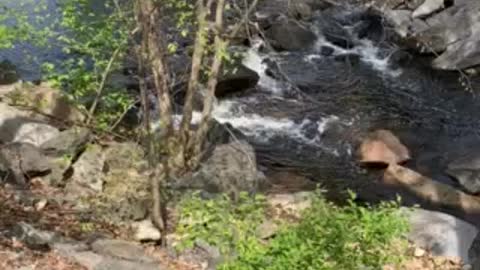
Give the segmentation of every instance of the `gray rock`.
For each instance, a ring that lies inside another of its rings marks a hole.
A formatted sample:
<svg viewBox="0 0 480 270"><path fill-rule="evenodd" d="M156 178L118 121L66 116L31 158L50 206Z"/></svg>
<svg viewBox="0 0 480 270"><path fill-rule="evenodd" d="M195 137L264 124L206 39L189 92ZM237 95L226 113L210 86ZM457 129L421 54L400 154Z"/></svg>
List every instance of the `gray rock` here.
<svg viewBox="0 0 480 270"><path fill-rule="evenodd" d="M101 239L93 242L90 246L95 253L116 258L134 261L149 262L153 262L154 260L146 254L142 247L134 243L122 240L112 239Z"/></svg>
<svg viewBox="0 0 480 270"><path fill-rule="evenodd" d="M472 246L473 240L478 234L478 230L473 225L447 214L419 209L402 209L407 215L410 225L410 231L408 235L408 239L413 242L418 247L431 251L433 255L437 256L456 257L460 258L467 264L471 262L469 255L469 250Z"/></svg>
<svg viewBox="0 0 480 270"><path fill-rule="evenodd" d="M63 156L65 157L51 158L49 156L49 162L50 172L49 174L42 177L42 180L46 182L48 184L54 186L62 186L64 185L64 181L66 178L69 167L70 169L72 158L67 156Z"/></svg>
<svg viewBox="0 0 480 270"><path fill-rule="evenodd" d="M257 83L259 79L259 75L254 71L240 64L234 67L228 68L226 73L223 73L220 77L218 83L216 87L215 94L217 97L221 97L230 94L236 93L245 90L253 88Z"/></svg>
<svg viewBox="0 0 480 270"><path fill-rule="evenodd" d="M46 124L40 123L30 123L19 126L17 133L13 141L14 142L30 143L36 146L40 146L45 142L57 136L59 133L58 129Z"/></svg>
<svg viewBox="0 0 480 270"><path fill-rule="evenodd" d="M79 128L75 127L61 132L57 135L49 140L45 142L40 146L47 155L56 157L67 156L71 157L78 153L88 143L91 134L89 130L85 128Z"/></svg>
<svg viewBox="0 0 480 270"><path fill-rule="evenodd" d="M12 229L9 233L10 237L12 237L28 246L29 248L36 249L41 249L48 248L50 244L60 239L60 236L52 232L37 230L31 225L27 223L23 222L18 222Z"/></svg>
<svg viewBox="0 0 480 270"><path fill-rule="evenodd" d="M315 42L317 38L315 34L306 27L294 20L290 20L281 16L271 27L266 30L265 35L270 42L273 47L279 50L294 51L307 49L312 46Z"/></svg>
<svg viewBox="0 0 480 270"><path fill-rule="evenodd" d="M133 227L135 231L134 235L134 239L141 242L146 241L157 241L161 239L161 233L154 225L150 219L145 219L145 220L138 222L133 223L132 227Z"/></svg>
<svg viewBox="0 0 480 270"><path fill-rule="evenodd" d="M241 191L252 192L256 191L259 185L259 174L257 168L255 153L253 147L244 141L235 141L225 144L217 145L213 151L203 163L198 171L194 173L192 177L182 179L177 182L172 184L172 188L199 189L212 193L225 193L236 199Z"/></svg>
<svg viewBox="0 0 480 270"><path fill-rule="evenodd" d="M412 15L413 18L417 18L427 16L443 8L444 8L444 0L426 0L417 8L416 8Z"/></svg>
<svg viewBox="0 0 480 270"><path fill-rule="evenodd" d="M140 247L134 244L121 240L105 239L101 239L93 242L90 247L84 243L71 241L55 242L51 245L52 249L62 256L65 257L82 265L89 270L156 270L169 269L158 262L146 255Z"/></svg>
<svg viewBox="0 0 480 270"><path fill-rule="evenodd" d="M154 263L140 262L134 261L136 262L125 260L121 260L109 258L104 258L99 264L95 266L92 270L157 270L168 269L156 262Z"/></svg>
<svg viewBox="0 0 480 270"><path fill-rule="evenodd" d="M124 170L127 168L134 168L142 164L139 163L144 162L145 153L141 146L135 143L131 142L126 142L124 143L114 143L109 145L105 152L105 163L108 167L109 170Z"/></svg>
<svg viewBox="0 0 480 270"><path fill-rule="evenodd" d="M406 0L405 3L408 9L415 10L426 1L424 0Z"/></svg>
<svg viewBox="0 0 480 270"><path fill-rule="evenodd" d="M59 131L55 128L42 122L41 118L24 111L19 110L4 103L0 103L0 143L19 142L26 142L38 146L48 140L58 135Z"/></svg>
<svg viewBox="0 0 480 270"><path fill-rule="evenodd" d="M291 1L289 6L288 13L290 17L301 20L307 20L311 19L313 11L311 6L305 1Z"/></svg>
<svg viewBox="0 0 480 270"><path fill-rule="evenodd" d="M448 165L446 173L451 176L457 180L468 192L475 194L480 192L480 155L473 153L462 157L455 160Z"/></svg>
<svg viewBox="0 0 480 270"><path fill-rule="evenodd" d="M145 262L133 261L118 259L110 257L97 254L91 251L83 251L79 252L75 252L71 253L68 257L87 268L89 270L158 270L167 269L158 263L150 262Z"/></svg>
<svg viewBox="0 0 480 270"><path fill-rule="evenodd" d="M197 240L195 243L195 248L201 250L205 255L207 263L208 263L207 268L209 270L213 270L217 268L217 266L223 262L225 258L222 255L218 247L213 246L202 240Z"/></svg>
<svg viewBox="0 0 480 270"><path fill-rule="evenodd" d="M409 11L386 10L384 13L389 20L393 23L397 32L403 37L408 37L407 41L416 45L411 47L416 49L421 53L425 52L429 53L434 52L440 55L432 62L432 66L438 69L453 70L469 68L480 64L480 2L476 1L455 1L454 5L443 10L443 0L428 0L415 11L409 19L405 16ZM433 12L439 12L423 20L417 19Z"/></svg>
<svg viewBox="0 0 480 270"><path fill-rule="evenodd" d="M79 198L79 197L97 194L103 190L104 177L103 172L105 156L104 151L100 145L89 145L72 167L73 171L73 175L68 181L66 188L67 193L73 198Z"/></svg>
<svg viewBox="0 0 480 270"><path fill-rule="evenodd" d="M391 24L392 23L395 27L396 32L400 35L400 36L405 37L409 34L411 22L411 16L412 12L408 10L387 10L386 9L385 14Z"/></svg>
<svg viewBox="0 0 480 270"><path fill-rule="evenodd" d="M8 177L18 184L22 185L26 185L26 179L39 174L45 173L50 170L50 165L48 161L37 147L28 143L10 143L0 147L0 170L6 173Z"/></svg>
<svg viewBox="0 0 480 270"><path fill-rule="evenodd" d="M279 228L279 227L274 221L270 220L265 220L256 230L256 235L261 239L268 239L275 235L278 232Z"/></svg>
<svg viewBox="0 0 480 270"><path fill-rule="evenodd" d="M469 260L472 267L472 270L480 270L480 234L477 234L476 238L473 241L472 245L469 250Z"/></svg>

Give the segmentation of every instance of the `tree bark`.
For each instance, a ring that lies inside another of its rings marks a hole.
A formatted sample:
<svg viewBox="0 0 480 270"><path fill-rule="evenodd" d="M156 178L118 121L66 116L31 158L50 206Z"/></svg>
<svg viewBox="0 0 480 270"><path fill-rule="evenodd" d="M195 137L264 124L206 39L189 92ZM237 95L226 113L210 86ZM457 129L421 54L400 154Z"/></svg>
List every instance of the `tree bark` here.
<svg viewBox="0 0 480 270"><path fill-rule="evenodd" d="M447 185L437 182L414 171L402 166L394 164L390 164L385 174L386 179L395 181L394 184L398 184L425 200L434 204L462 210L466 213L474 214L475 213L480 213L480 198L465 193L455 189Z"/></svg>
<svg viewBox="0 0 480 270"><path fill-rule="evenodd" d="M223 27L223 13L225 4L225 0L218 0L217 3L214 30L215 34L214 47L214 56L211 68L211 73L207 85L207 92L204 98L202 116L198 129L195 133L194 138L190 140L188 149L193 149L193 153L190 162L192 167L196 167L198 164L200 159L202 146L207 134L213 108L213 104L215 99L215 91L218 80L218 75L221 68L224 55L229 42L222 39L221 34Z"/></svg>
<svg viewBox="0 0 480 270"><path fill-rule="evenodd" d="M206 18L208 10L204 4L204 0L199 0L197 4L197 19L198 27L196 35L193 55L192 60L191 71L183 109L183 118L180 126L181 144L186 145L189 135L193 109L193 99L195 91L197 91L199 86L199 77L206 44L208 36L208 29L206 29ZM211 0L208 2L211 3Z"/></svg>

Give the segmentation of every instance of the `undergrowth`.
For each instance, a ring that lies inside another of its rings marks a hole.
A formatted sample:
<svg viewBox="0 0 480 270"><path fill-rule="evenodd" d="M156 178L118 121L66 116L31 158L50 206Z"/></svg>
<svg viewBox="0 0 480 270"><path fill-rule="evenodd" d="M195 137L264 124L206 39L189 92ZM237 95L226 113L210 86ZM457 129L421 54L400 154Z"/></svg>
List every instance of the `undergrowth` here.
<svg viewBox="0 0 480 270"><path fill-rule="evenodd" d="M197 195L184 200L181 204L181 217L177 232L183 239L181 247L191 247L195 241L200 239L219 248L227 260L217 269L228 270L256 270L260 269L279 270L304 270L308 269L327 270L381 269L386 264L396 264L401 262L406 242L403 236L408 230L407 221L399 214L397 202L387 202L374 206L362 206L355 203L353 195L346 206L337 206L325 200L319 191L312 198L312 206L303 212L301 221L296 224L284 224L274 238L267 242L255 238L255 230L262 222L267 205L265 197L250 198L244 195L241 201L235 205L228 197L223 196L215 199L203 200Z"/></svg>

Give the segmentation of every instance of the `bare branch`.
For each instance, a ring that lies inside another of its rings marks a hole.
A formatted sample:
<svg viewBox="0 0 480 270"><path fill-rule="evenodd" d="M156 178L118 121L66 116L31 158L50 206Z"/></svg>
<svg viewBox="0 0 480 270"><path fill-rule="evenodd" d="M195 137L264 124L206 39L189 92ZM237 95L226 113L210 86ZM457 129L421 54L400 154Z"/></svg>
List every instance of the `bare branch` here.
<svg viewBox="0 0 480 270"><path fill-rule="evenodd" d="M97 87L96 96L94 100L94 101L89 110L86 122L86 124L90 124L93 118L94 114L99 102L101 96L105 87L106 81L108 77L110 74L113 64L115 61L120 51L120 48L117 48L112 55L110 59L104 72L103 72L101 81L98 88Z"/></svg>

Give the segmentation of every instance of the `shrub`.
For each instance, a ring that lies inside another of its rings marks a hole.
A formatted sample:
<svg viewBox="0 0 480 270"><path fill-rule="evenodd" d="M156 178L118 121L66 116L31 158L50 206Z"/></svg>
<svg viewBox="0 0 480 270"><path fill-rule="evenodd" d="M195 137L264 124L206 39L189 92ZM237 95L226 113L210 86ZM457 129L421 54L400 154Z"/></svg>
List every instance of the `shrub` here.
<svg viewBox="0 0 480 270"><path fill-rule="evenodd" d="M319 192L312 199L312 207L304 211L300 223L284 225L273 239L265 243L255 238L255 229L261 222L265 207L265 200L244 198L240 204L234 205L225 197L212 200L190 199L182 205L182 220L189 220L188 224L180 222L178 232L184 235L187 245L191 245L196 239L202 239L213 245L223 247L224 252L234 250L237 255L218 268L224 270L256 270L260 269L279 270L297 270L313 269L317 270L344 269L380 269L383 265L400 262L407 241L402 237L408 228L406 220L401 216L396 202L386 202L376 206L361 206L355 203L352 197L346 206L337 206L325 200Z"/></svg>

